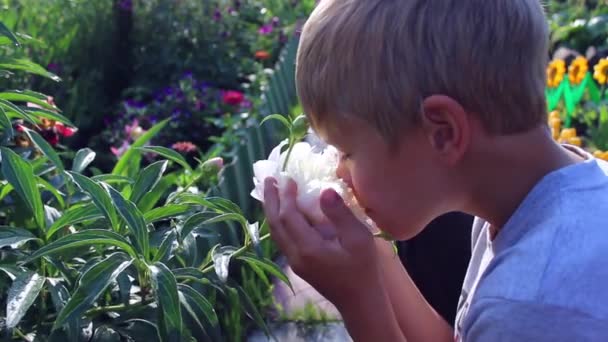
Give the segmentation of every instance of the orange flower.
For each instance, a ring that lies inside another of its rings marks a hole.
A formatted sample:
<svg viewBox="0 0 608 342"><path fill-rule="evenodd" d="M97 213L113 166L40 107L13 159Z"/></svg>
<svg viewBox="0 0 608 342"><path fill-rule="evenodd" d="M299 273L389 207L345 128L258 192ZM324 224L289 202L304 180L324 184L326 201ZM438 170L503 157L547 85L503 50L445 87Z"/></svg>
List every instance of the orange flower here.
<svg viewBox="0 0 608 342"><path fill-rule="evenodd" d="M551 61L547 69L547 86L551 88L557 87L562 81L564 77L566 70L566 66L564 60L558 59Z"/></svg>
<svg viewBox="0 0 608 342"><path fill-rule="evenodd" d="M568 69L568 73L569 79L572 84L577 85L581 83L587 74L588 68L588 60L584 57L580 56L572 61Z"/></svg>
<svg viewBox="0 0 608 342"><path fill-rule="evenodd" d="M266 60L270 58L271 57L270 53L264 50L260 50L256 52L255 53L255 58L261 60Z"/></svg>

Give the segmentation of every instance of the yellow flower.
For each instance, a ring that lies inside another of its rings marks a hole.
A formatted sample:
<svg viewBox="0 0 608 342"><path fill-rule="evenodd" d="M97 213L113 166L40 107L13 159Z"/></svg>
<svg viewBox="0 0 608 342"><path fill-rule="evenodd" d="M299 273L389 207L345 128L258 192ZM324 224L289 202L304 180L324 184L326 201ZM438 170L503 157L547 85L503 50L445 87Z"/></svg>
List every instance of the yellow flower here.
<svg viewBox="0 0 608 342"><path fill-rule="evenodd" d="M597 158L600 159L607 160L608 162L608 151L604 151L604 152L600 150L596 150L593 155Z"/></svg>
<svg viewBox="0 0 608 342"><path fill-rule="evenodd" d="M562 140L566 141L572 138L577 137L577 133L575 128L566 128L562 130L560 136L560 140Z"/></svg>
<svg viewBox="0 0 608 342"><path fill-rule="evenodd" d="M569 79L571 83L577 85L581 83L585 77L587 73L588 69L588 62L585 57L579 56L571 62L568 71L569 75Z"/></svg>
<svg viewBox="0 0 608 342"><path fill-rule="evenodd" d="M601 85L607 84L606 83L608 79L608 59L604 58L599 61L594 67L594 74L593 76L596 81Z"/></svg>
<svg viewBox="0 0 608 342"><path fill-rule="evenodd" d="M557 87L562 81L566 72L566 68L564 60L558 59L551 61L547 69L547 83L548 87L553 88Z"/></svg>
<svg viewBox="0 0 608 342"><path fill-rule="evenodd" d="M555 118L560 119L561 117L559 111L553 110L555 111L550 112L549 117L550 119Z"/></svg>
<svg viewBox="0 0 608 342"><path fill-rule="evenodd" d="M567 140L567 143L580 147L582 146L582 141L580 137L576 136L577 137L572 137Z"/></svg>

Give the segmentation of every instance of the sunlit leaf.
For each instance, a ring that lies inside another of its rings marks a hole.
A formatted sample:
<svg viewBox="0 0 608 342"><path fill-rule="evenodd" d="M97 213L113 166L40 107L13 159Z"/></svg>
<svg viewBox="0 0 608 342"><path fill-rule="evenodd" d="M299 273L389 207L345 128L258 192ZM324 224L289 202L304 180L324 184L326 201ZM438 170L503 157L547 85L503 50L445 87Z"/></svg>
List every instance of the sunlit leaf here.
<svg viewBox="0 0 608 342"><path fill-rule="evenodd" d="M95 220L104 218L104 216L97 207L91 204L81 206L77 207L73 207L68 210L57 220L53 224L48 230L46 234L47 239L50 239L56 232L62 228L70 226L78 223L87 221L91 220Z"/></svg>
<svg viewBox="0 0 608 342"><path fill-rule="evenodd" d="M180 341L181 339L183 326L176 279L170 270L162 263L158 262L149 266L151 277L153 291L158 304L159 322L159 328L161 337L166 341Z"/></svg>
<svg viewBox="0 0 608 342"><path fill-rule="evenodd" d="M28 241L35 240L39 240L32 233L27 230L21 228L5 226L0 226L0 248L8 246L12 248L17 248L24 243Z"/></svg>
<svg viewBox="0 0 608 342"><path fill-rule="evenodd" d="M131 233L135 237L136 246L141 254L147 259L149 258L149 241L147 225L142 214L133 202L126 199L116 190L108 186L108 188L111 198L118 212L125 221Z"/></svg>
<svg viewBox="0 0 608 342"><path fill-rule="evenodd" d="M230 261L237 249L232 246L223 246L214 250L212 257L214 269L218 277L222 282L226 282L228 278Z"/></svg>
<svg viewBox="0 0 608 342"><path fill-rule="evenodd" d="M150 191L157 185L161 178L167 167L168 162L164 160L153 163L145 168L143 170L138 177L133 187L133 190L130 197L131 201L137 204L143 197L147 193Z"/></svg>
<svg viewBox="0 0 608 342"><path fill-rule="evenodd" d="M24 160L11 150L4 147L0 147L2 160L1 165L1 169L4 176L25 203L33 215L38 227L45 227L44 216L44 210L40 194L37 187L35 178L32 167L28 162Z"/></svg>
<svg viewBox="0 0 608 342"><path fill-rule="evenodd" d="M154 153L166 158L179 164L187 170L192 170L190 166L182 155L175 151L171 149L165 147L159 146L147 146L139 148L139 150Z"/></svg>
<svg viewBox="0 0 608 342"><path fill-rule="evenodd" d="M44 246L37 250L25 260L26 263L30 262L38 258L72 248L84 246L103 245L110 245L118 247L133 257L136 257L136 254L130 243L120 235L112 231L97 229L89 229L68 235L67 235L49 244Z"/></svg>
<svg viewBox="0 0 608 342"><path fill-rule="evenodd" d="M55 150L41 135L34 131L26 128L25 131L28 136L31 140L36 146L60 171L64 170L63 164L59 156Z"/></svg>
<svg viewBox="0 0 608 342"><path fill-rule="evenodd" d="M201 294L191 287L185 284L179 284L178 287L180 294L180 300L183 306L201 332L205 335L212 338L215 341L220 341L222 340L220 332L219 321L212 304ZM201 317L205 319L205 321L201 321ZM206 326L210 326L211 329L207 329Z"/></svg>
<svg viewBox="0 0 608 342"><path fill-rule="evenodd" d="M166 219L180 216L186 214L191 207L187 205L181 205L172 204L161 207L157 207L145 213L144 217L147 223L151 223L162 220Z"/></svg>
<svg viewBox="0 0 608 342"><path fill-rule="evenodd" d="M4 69L24 71L51 79L54 81L61 81L61 78L54 74L48 71L41 66L27 59L21 58L2 58L0 61L0 68Z"/></svg>
<svg viewBox="0 0 608 342"><path fill-rule="evenodd" d="M87 166L95 159L96 155L94 151L89 148L85 148L78 150L74 158L72 166L72 171L79 173L82 173Z"/></svg>
<svg viewBox="0 0 608 342"><path fill-rule="evenodd" d="M117 175L126 175L127 168L129 167L129 164L133 162L132 157L133 159L134 154L140 154L136 149L142 147L160 131L168 122L171 119L169 118L160 122L152 127L146 132L139 137L131 146L121 157L117 163L112 171L112 174Z"/></svg>
<svg viewBox="0 0 608 342"><path fill-rule="evenodd" d="M82 190L90 195L93 202L105 216L111 224L114 229L118 230L118 219L112 200L110 196L103 186L87 177L75 172L67 171L66 172Z"/></svg>
<svg viewBox="0 0 608 342"><path fill-rule="evenodd" d="M259 267L270 274L274 276L286 284L293 291L292 285L289 279L283 272L279 266L278 266L270 260L265 258L260 258L254 254L248 253L247 253L236 258L242 260L251 265L255 265Z"/></svg>
<svg viewBox="0 0 608 342"><path fill-rule="evenodd" d="M30 272L20 274L14 281L8 293L6 312L6 328L11 329L17 326L22 318L30 307L33 304L44 285L45 277L41 276L36 273Z"/></svg>

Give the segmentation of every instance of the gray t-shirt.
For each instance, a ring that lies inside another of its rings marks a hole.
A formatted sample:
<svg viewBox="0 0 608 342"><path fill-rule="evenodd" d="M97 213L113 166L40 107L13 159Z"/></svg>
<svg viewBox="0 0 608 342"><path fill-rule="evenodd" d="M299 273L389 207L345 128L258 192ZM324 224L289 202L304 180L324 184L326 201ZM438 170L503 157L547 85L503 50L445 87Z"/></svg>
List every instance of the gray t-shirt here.
<svg viewBox="0 0 608 342"><path fill-rule="evenodd" d="M477 217L473 224L472 257L464 282L455 323L455 341L608 341L608 163L594 158L580 149L575 150L586 157L584 162L568 166L548 174L535 186L494 239L490 240L488 223Z"/></svg>

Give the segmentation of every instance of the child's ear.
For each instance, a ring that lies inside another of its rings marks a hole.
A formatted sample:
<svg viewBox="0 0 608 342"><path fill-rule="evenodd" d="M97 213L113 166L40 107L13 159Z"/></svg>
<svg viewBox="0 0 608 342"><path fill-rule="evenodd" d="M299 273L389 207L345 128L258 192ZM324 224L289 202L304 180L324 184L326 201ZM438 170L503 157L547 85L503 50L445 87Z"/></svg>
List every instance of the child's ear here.
<svg viewBox="0 0 608 342"><path fill-rule="evenodd" d="M450 164L455 164L461 159L469 145L470 139L470 130L468 114L460 104L452 98L441 95L434 95L423 99L421 117L421 125L425 135L433 150L437 152L441 159Z"/></svg>

